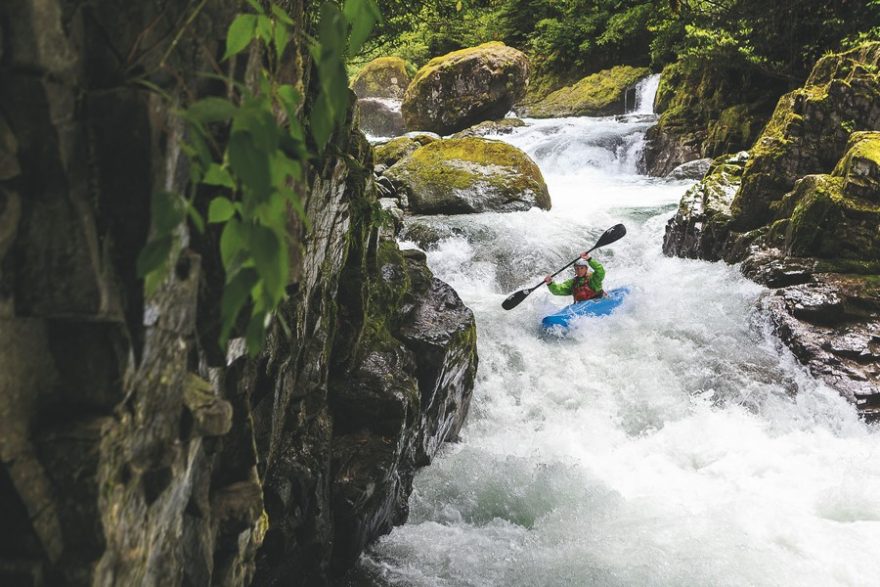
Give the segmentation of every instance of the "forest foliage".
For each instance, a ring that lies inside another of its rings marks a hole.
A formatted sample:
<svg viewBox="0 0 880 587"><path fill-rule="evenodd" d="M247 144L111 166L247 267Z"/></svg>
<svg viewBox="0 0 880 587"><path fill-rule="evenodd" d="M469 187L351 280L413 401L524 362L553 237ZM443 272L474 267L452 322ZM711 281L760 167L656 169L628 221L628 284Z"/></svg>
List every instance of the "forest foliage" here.
<svg viewBox="0 0 880 587"><path fill-rule="evenodd" d="M880 39L880 0L803 0L796 2L769 2L762 0L449 0L379 0L384 19L358 60L362 62L381 55L397 55L419 66L433 56L497 39L528 53L539 75L555 76L568 81L614 65L651 66L658 70L665 64L678 60L696 65L711 62L784 80L792 87L804 80L814 62L822 55L863 41Z"/></svg>

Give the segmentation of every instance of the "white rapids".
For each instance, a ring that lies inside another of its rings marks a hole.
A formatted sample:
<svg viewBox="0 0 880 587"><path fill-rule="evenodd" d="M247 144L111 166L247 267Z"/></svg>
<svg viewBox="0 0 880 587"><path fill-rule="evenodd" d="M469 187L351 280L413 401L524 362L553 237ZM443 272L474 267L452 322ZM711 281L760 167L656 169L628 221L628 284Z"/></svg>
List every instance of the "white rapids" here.
<svg viewBox="0 0 880 587"><path fill-rule="evenodd" d="M447 444L433 464L417 474L408 523L377 541L359 561L359 575L370 584L402 586L754 585L872 585L880 578L880 451L877 433L857 419L852 406L810 375L768 333L753 304L769 291L743 278L735 266L664 257L660 250L665 224L688 184L647 178L634 171L644 133L655 117L637 112L623 117L536 120L502 138L525 150L541 166L553 200L553 210L429 218L455 233L427 252L434 274L452 285L476 314L480 363L469 420L459 443ZM634 291L612 316L583 319L566 338L542 336L539 318L567 302L540 289L509 313L500 304L510 292L534 284L593 244L604 229L620 221L628 227L626 238L594 254L607 268L606 289L629 284ZM636 109L649 110L657 78L648 78Z"/></svg>

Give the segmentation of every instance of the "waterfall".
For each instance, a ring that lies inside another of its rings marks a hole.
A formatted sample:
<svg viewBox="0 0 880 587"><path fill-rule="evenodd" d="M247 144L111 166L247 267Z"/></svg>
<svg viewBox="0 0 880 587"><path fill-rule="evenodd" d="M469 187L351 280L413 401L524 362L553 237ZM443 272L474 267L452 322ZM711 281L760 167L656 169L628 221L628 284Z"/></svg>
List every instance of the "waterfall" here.
<svg viewBox="0 0 880 587"><path fill-rule="evenodd" d="M635 106L633 112L637 114L653 114L653 104L660 81L660 74L652 74L639 81L636 87L636 93Z"/></svg>

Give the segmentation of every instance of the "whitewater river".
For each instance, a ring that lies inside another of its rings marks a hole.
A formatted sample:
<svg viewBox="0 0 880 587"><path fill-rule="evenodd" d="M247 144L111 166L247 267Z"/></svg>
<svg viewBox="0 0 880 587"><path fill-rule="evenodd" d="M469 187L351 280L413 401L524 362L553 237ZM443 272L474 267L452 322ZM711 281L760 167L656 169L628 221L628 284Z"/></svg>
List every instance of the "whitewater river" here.
<svg viewBox="0 0 880 587"><path fill-rule="evenodd" d="M807 373L766 333L765 319L752 308L769 291L741 277L736 267L662 256L663 227L689 183L650 179L634 171L644 132L655 118L645 106L643 112L616 118L586 118L537 121L501 138L527 151L543 171L553 202L552 210L430 218L451 235L427 251L430 268L457 290L476 315L480 363L470 414L460 443L450 444L416 477L409 522L378 541L361 559L359 572L375 585L438 586L637 585L878 585L880 574L880 436L858 420L852 407ZM626 238L593 254L607 267L606 289L628 284L634 291L613 316L585 319L565 338L541 335L539 318L569 301L539 289L515 309L506 313L500 304L511 291L533 285L592 245L605 229L621 221L629 229ZM656 80L642 88L642 104L650 104Z"/></svg>

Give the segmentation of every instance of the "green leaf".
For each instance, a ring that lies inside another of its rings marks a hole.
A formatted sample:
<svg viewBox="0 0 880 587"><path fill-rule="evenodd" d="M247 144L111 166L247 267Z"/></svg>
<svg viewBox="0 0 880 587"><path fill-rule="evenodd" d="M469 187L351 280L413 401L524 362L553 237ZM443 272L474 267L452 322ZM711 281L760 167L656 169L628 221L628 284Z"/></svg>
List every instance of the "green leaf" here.
<svg viewBox="0 0 880 587"><path fill-rule="evenodd" d="M151 202L151 214L152 228L157 236L164 236L174 230L184 221L186 212L183 200L180 196L174 193L165 191L154 192Z"/></svg>
<svg viewBox="0 0 880 587"><path fill-rule="evenodd" d="M220 223L225 222L232 218L235 213L235 208L232 202L227 198L219 195L212 200L209 207L208 218L209 223Z"/></svg>
<svg viewBox="0 0 880 587"><path fill-rule="evenodd" d="M280 190L290 205L295 211L307 230L310 230L310 221L307 215L302 201L298 194L297 194L291 189Z"/></svg>
<svg viewBox="0 0 880 587"><path fill-rule="evenodd" d="M236 187L235 181L226 169L215 163L212 163L208 168L201 182L207 185L226 187L234 190Z"/></svg>
<svg viewBox="0 0 880 587"><path fill-rule="evenodd" d="M301 96L293 86L289 84L278 86L277 93L278 99L290 118L294 116L296 109L301 102Z"/></svg>
<svg viewBox="0 0 880 587"><path fill-rule="evenodd" d="M192 104L185 112L185 116L189 119L203 123L224 122L229 120L238 108L228 100L218 97L207 97Z"/></svg>
<svg viewBox="0 0 880 587"><path fill-rule="evenodd" d="M351 32L349 40L349 55L357 54L369 36L376 22L380 22L381 16L378 8L373 0L346 0L343 11L345 16L351 27Z"/></svg>
<svg viewBox="0 0 880 587"><path fill-rule="evenodd" d="M265 339L265 332L267 323L271 318L271 314L264 312L255 312L250 319L245 336L248 352L251 358L256 357L262 348L263 343Z"/></svg>
<svg viewBox="0 0 880 587"><path fill-rule="evenodd" d="M267 46L270 45L273 39L273 25L272 20L268 17L263 15L257 16L257 22L256 27L257 35Z"/></svg>
<svg viewBox="0 0 880 587"><path fill-rule="evenodd" d="M266 99L251 99L239 109L234 118L232 128L233 133L244 131L249 133L253 138L255 147L267 153L271 152L277 149L281 131L278 127L272 114L271 107Z"/></svg>
<svg viewBox="0 0 880 587"><path fill-rule="evenodd" d="M271 176L267 154L256 147L255 142L249 133L240 132L231 134L228 149L230 164L234 172L242 182L244 187L252 192L258 200L263 200L268 197L271 189Z"/></svg>
<svg viewBox="0 0 880 587"><path fill-rule="evenodd" d="M290 16L280 7L273 3L271 6L271 10L274 16L281 22L287 25L292 26L294 25L294 22Z"/></svg>
<svg viewBox="0 0 880 587"><path fill-rule="evenodd" d="M322 94L317 97L314 103L310 116L310 130L319 152L323 152L332 134L335 124L332 110L328 103L327 97Z"/></svg>
<svg viewBox="0 0 880 587"><path fill-rule="evenodd" d="M171 235L166 235L150 241L139 254L136 264L137 277L142 278L159 269L168 262L175 238Z"/></svg>
<svg viewBox="0 0 880 587"><path fill-rule="evenodd" d="M284 52L287 47L289 40L289 32L287 26L283 23L277 21L274 25L274 32L273 37L276 53L276 57L280 60L282 59Z"/></svg>
<svg viewBox="0 0 880 587"><path fill-rule="evenodd" d="M266 291L274 303L278 303L283 297L288 271L286 250L275 231L258 224L251 227L250 240L251 254L258 273L265 285Z"/></svg>
<svg viewBox="0 0 880 587"><path fill-rule="evenodd" d="M258 275L254 269L246 268L236 272L224 287L221 303L221 340L224 344L241 310L251 295L251 291L258 281Z"/></svg>
<svg viewBox="0 0 880 587"><path fill-rule="evenodd" d="M199 212L188 199L186 202L186 211L196 229L200 233L204 233L205 227L204 220Z"/></svg>
<svg viewBox="0 0 880 587"><path fill-rule="evenodd" d="M221 235L220 246L221 257L224 267L229 271L232 266L235 259L245 246L246 243L244 230L240 221L235 218L230 218L226 224Z"/></svg>
<svg viewBox="0 0 880 587"><path fill-rule="evenodd" d="M245 49L255 37L257 21L257 16L252 14L239 14L233 21L230 26L227 33L226 51L223 60L235 55Z"/></svg>
<svg viewBox="0 0 880 587"><path fill-rule="evenodd" d="M251 7L260 15L266 15L265 11L261 3L256 0L246 0Z"/></svg>

